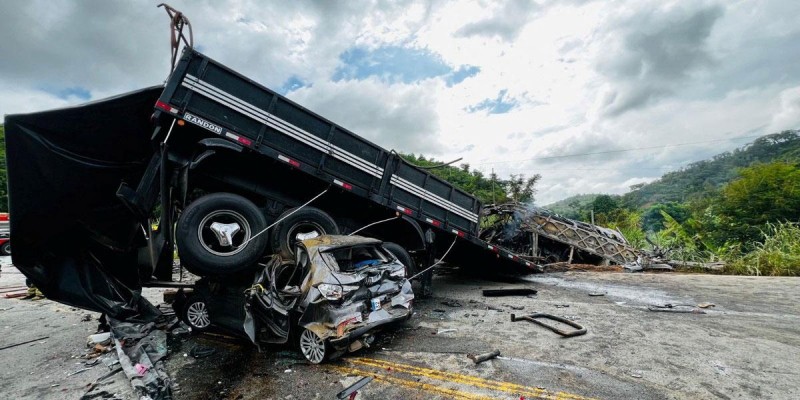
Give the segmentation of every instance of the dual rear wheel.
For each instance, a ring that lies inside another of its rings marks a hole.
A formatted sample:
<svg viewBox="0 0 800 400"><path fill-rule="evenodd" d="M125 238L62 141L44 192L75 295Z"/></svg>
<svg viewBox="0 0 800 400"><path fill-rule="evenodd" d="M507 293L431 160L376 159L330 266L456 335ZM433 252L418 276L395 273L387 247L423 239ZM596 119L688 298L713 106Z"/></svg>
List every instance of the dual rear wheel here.
<svg viewBox="0 0 800 400"><path fill-rule="evenodd" d="M272 232L265 232L267 224L263 213L253 202L239 195L221 192L206 195L189 204L179 218L176 231L179 253L183 263L190 272L203 276L210 275L218 276L236 273L254 266L264 254L268 246L273 253L277 253L286 258L294 257L294 243L299 239L327 234L339 234L339 229L334 220L325 212L313 207L286 210L278 219L285 218L270 230Z"/></svg>

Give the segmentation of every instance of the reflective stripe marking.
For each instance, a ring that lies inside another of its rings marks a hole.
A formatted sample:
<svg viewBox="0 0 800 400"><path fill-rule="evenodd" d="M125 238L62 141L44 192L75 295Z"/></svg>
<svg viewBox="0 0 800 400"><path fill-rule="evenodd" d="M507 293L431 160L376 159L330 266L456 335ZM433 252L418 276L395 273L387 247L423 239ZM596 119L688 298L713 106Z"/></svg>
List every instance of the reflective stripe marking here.
<svg viewBox="0 0 800 400"><path fill-rule="evenodd" d="M320 151L326 153L378 178L382 177L383 169L346 151L303 130L287 122L224 91L198 79L188 74L181 85L185 87L231 108L245 115L277 130Z"/></svg>
<svg viewBox="0 0 800 400"><path fill-rule="evenodd" d="M300 167L300 163L297 161L291 159L283 155L279 154L278 157L278 159L287 163L295 167Z"/></svg>
<svg viewBox="0 0 800 400"><path fill-rule="evenodd" d="M342 187L347 190L352 190L353 186L349 184L335 179L334 178L333 182L338 185Z"/></svg>
<svg viewBox="0 0 800 400"><path fill-rule="evenodd" d="M405 180L396 175L392 175L391 182L394 185L408 192L416 195L432 203L448 210L464 218L473 222L477 222L478 218L477 214L471 212L447 200Z"/></svg>
<svg viewBox="0 0 800 400"><path fill-rule="evenodd" d="M320 151L326 153L378 178L382 177L384 170L381 168L307 132L267 112L191 75L186 75L181 85L189 89L229 107L278 131L287 135ZM478 215L456 204L405 180L396 175L392 175L392 184L450 211L470 221L478 223Z"/></svg>
<svg viewBox="0 0 800 400"><path fill-rule="evenodd" d="M441 223L440 221L434 220L429 218L425 218L426 222L427 222L437 227L440 227Z"/></svg>

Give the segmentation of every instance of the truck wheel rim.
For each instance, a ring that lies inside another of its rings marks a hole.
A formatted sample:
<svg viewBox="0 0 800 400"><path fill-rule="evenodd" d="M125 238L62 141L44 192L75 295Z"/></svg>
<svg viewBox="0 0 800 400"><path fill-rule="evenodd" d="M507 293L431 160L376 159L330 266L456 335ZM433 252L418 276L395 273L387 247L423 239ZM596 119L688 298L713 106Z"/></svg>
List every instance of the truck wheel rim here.
<svg viewBox="0 0 800 400"><path fill-rule="evenodd" d="M187 309L186 316L188 321L193 328L203 329L208 327L210 324L210 320L207 308L205 302L198 301L189 305Z"/></svg>
<svg viewBox="0 0 800 400"><path fill-rule="evenodd" d="M320 225L314 222L310 221L304 221L293 224L287 231L286 242L291 253L294 254L294 244L299 240L298 236L303 234L316 233L320 236L326 234L325 229Z"/></svg>
<svg viewBox="0 0 800 400"><path fill-rule="evenodd" d="M219 210L209 214L203 218L198 227L198 238L201 245L206 251L214 255L225 257L232 256L244 250L248 241L251 237L251 228L246 218L239 213L231 210ZM232 237L232 242L230 246L223 246L210 228L215 222L225 224L237 224L240 228L236 234Z"/></svg>
<svg viewBox="0 0 800 400"><path fill-rule="evenodd" d="M325 344L323 339L322 339L310 330L306 329L301 335L300 342L300 347L303 354L308 361L314 364L319 364L324 359L325 353Z"/></svg>

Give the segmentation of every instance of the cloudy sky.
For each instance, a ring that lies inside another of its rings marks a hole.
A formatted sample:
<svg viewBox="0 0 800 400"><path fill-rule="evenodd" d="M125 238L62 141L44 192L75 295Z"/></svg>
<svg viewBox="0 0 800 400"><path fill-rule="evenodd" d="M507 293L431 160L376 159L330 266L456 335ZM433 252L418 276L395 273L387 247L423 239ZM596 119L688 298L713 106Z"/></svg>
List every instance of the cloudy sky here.
<svg viewBox="0 0 800 400"><path fill-rule="evenodd" d="M431 1L425 2L169 1L188 16L194 28L195 46L202 52L385 147L447 160L462 157L471 167L485 173L543 175L536 203L545 204L578 193L624 193L630 185L653 180L667 172L752 141L758 135L800 127L800 23L800 2L792 0L580 1ZM35 111L93 100L163 82L169 70L168 20L165 12L150 1L11 1L0 1L0 114Z"/></svg>

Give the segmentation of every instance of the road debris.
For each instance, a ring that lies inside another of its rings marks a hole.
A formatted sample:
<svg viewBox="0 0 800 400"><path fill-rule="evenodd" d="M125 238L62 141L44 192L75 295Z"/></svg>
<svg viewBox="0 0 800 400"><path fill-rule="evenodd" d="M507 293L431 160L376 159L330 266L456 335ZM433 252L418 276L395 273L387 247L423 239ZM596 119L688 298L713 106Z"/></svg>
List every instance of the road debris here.
<svg viewBox="0 0 800 400"><path fill-rule="evenodd" d="M87 371L91 369L92 368L83 368L81 369L80 369L71 373L67 374L67 377L71 376Z"/></svg>
<svg viewBox="0 0 800 400"><path fill-rule="evenodd" d="M432 334L439 335L446 333L458 331L454 328L450 328L446 329L440 329L436 332Z"/></svg>
<svg viewBox="0 0 800 400"><path fill-rule="evenodd" d="M511 314L511 321L514 322L521 320L526 320L548 329L564 337L573 337L583 335L587 333L587 329L576 323L568 319L548 314L540 313L531 314L517 317L515 314ZM564 331L553 326L544 323L536 318L548 319L556 321L570 326L576 329L576 330L570 332Z"/></svg>
<svg viewBox="0 0 800 400"><path fill-rule="evenodd" d="M710 308L715 307L715 304L713 303L701 303L697 305L697 307L702 308Z"/></svg>
<svg viewBox="0 0 800 400"><path fill-rule="evenodd" d="M354 399L358 391L374 379L373 377L366 377L359 380L353 384L343 390L336 395L336 399Z"/></svg>
<svg viewBox="0 0 800 400"><path fill-rule="evenodd" d="M131 384L138 398L148 397L154 400L171 398L170 378L167 374L163 359L167 356L166 332L156 326L155 322L144 323L124 322L109 318L117 356L124 373ZM169 326L169 321L159 321L164 322Z"/></svg>
<svg viewBox="0 0 800 400"><path fill-rule="evenodd" d="M0 350L4 350L6 349L15 347L30 343L32 343L47 339L50 337L48 336L44 336L46 337L43 337L18 343L4 346L0 348Z"/></svg>
<svg viewBox="0 0 800 400"><path fill-rule="evenodd" d="M473 361L476 365L486 361L500 356L501 352L498 350L494 350L494 351L477 355L472 354L468 354L467 357Z"/></svg>
<svg viewBox="0 0 800 400"><path fill-rule="evenodd" d="M568 304L554 304L553 306L557 308L567 308L571 306Z"/></svg>
<svg viewBox="0 0 800 400"><path fill-rule="evenodd" d="M605 296L606 293L604 292L592 292L588 294L591 297L596 297Z"/></svg>
<svg viewBox="0 0 800 400"><path fill-rule="evenodd" d="M706 314L706 312L700 309L694 308L693 305L667 304L663 305L651 305L646 308L650 311L657 312L689 313L700 314Z"/></svg>
<svg viewBox="0 0 800 400"><path fill-rule="evenodd" d="M95 381L88 385L87 391L85 393L81 398L95 398L95 396L89 396L90 392L94 390L100 382L118 373L123 370L122 367L118 367L108 373L96 379ZM100 398L113 398L115 395L105 392L102 394L98 394L98 397L103 396Z"/></svg>
<svg viewBox="0 0 800 400"><path fill-rule="evenodd" d="M451 307L463 307L463 304L457 300L449 300L441 302L441 304Z"/></svg>
<svg viewBox="0 0 800 400"><path fill-rule="evenodd" d="M502 289L487 289L482 291L483 297L490 297L513 296L523 296L534 295L538 293L538 291L534 289L526 288L506 288Z"/></svg>
<svg viewBox="0 0 800 400"><path fill-rule="evenodd" d="M111 343L111 332L106 332L104 333L100 333L91 335L87 337L87 346L92 347L96 345L100 345L104 346Z"/></svg>
<svg viewBox="0 0 800 400"><path fill-rule="evenodd" d="M207 357L214 354L217 351L214 348L200 345L196 345L190 350L189 354L193 357L197 359Z"/></svg>

